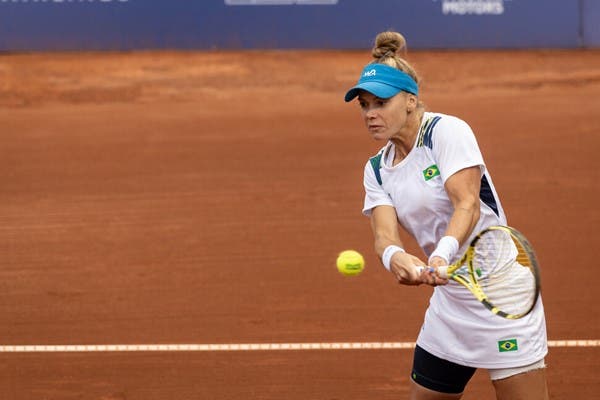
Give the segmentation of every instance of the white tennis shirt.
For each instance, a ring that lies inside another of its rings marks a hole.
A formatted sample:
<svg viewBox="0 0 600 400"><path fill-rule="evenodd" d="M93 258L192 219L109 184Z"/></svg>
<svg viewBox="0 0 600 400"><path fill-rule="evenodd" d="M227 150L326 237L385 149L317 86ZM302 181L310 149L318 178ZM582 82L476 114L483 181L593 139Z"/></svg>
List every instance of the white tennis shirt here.
<svg viewBox="0 0 600 400"><path fill-rule="evenodd" d="M492 225L506 225L506 218L474 135L468 124L458 118L444 114L425 112L414 147L400 163L392 165L394 157L394 146L390 141L378 153L381 157L379 172L381 185L371 161L366 163L364 173L365 199L363 213L368 216L373 208L383 205L394 206L400 224L412 235L428 257L444 234L454 209L444 187L446 180L455 173L465 168L477 166L481 169L480 218L468 239L461 246L456 258L462 255L473 237L482 230ZM417 343L426 350L439 357L463 365L486 368L511 368L533 363L543 358L547 352L545 321L541 298L531 314L519 320L507 320L493 314L477 301L467 289L452 281L448 285L435 287ZM517 346L506 344L510 349L499 347L514 340Z"/></svg>

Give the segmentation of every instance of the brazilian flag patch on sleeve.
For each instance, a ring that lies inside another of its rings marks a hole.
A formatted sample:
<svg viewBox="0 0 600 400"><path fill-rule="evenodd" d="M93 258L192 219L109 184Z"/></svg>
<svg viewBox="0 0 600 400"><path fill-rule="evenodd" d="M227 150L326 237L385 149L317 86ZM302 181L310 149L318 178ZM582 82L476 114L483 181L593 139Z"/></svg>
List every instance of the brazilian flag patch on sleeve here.
<svg viewBox="0 0 600 400"><path fill-rule="evenodd" d="M504 340L498 341L498 346L499 352L506 352L517 351L518 349L517 339L507 339L509 340Z"/></svg>
<svg viewBox="0 0 600 400"><path fill-rule="evenodd" d="M440 172L437 166L435 164L428 167L424 170L421 172L423 172L424 180L428 181L436 176L440 176Z"/></svg>

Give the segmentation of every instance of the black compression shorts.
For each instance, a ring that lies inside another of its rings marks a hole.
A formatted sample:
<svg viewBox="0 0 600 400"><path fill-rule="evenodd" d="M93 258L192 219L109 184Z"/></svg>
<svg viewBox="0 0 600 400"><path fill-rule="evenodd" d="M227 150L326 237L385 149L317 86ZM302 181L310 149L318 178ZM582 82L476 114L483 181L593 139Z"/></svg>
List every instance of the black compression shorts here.
<svg viewBox="0 0 600 400"><path fill-rule="evenodd" d="M414 354L413 367L411 378L419 385L431 390L444 393L458 394L463 392L466 385L477 369L475 368L464 366L436 357L420 347L416 346Z"/></svg>

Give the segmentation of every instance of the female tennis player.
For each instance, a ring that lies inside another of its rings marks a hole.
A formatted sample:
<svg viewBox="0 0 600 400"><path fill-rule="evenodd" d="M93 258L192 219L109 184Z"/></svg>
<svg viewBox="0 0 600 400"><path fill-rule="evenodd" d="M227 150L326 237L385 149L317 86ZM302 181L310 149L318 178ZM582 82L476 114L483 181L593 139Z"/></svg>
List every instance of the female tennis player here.
<svg viewBox="0 0 600 400"><path fill-rule="evenodd" d="M456 283L440 277L428 269L420 273L417 267L426 265L437 267L451 263L460 257L476 234L489 226L506 224L506 217L472 130L467 123L457 117L427 111L419 98L418 76L403 56L406 46L405 38L397 32L381 32L376 38L372 54L374 60L364 67L357 85L350 89L344 98L348 102L357 98L367 130L374 139L387 142L382 149L366 163L364 174L365 199L363 213L370 217L375 240L375 249L385 266L400 283L408 285L430 284L435 287L417 342L411 376L411 399L460 399L465 387L477 368L488 369L498 399L548 399L544 358L547 353L547 338L543 306L540 299L531 313L520 319L508 320L490 313L468 290ZM399 232L400 227L413 236L428 258L426 262L404 251Z"/></svg>

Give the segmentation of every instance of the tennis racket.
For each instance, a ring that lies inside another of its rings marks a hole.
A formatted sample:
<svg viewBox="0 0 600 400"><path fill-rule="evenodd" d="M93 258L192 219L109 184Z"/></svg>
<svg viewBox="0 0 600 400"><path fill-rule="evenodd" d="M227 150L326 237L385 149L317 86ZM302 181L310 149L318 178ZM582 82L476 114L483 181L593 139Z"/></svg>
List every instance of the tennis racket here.
<svg viewBox="0 0 600 400"><path fill-rule="evenodd" d="M517 319L525 316L533 309L538 299L540 291L540 276L538 263L533 248L523 234L511 227L505 226L491 226L478 234L471 242L467 250L460 260L448 266L438 267L437 272L440 277L454 280L468 289L485 307L498 316L510 319ZM419 272L428 267L418 267Z"/></svg>

